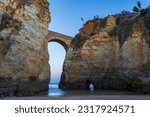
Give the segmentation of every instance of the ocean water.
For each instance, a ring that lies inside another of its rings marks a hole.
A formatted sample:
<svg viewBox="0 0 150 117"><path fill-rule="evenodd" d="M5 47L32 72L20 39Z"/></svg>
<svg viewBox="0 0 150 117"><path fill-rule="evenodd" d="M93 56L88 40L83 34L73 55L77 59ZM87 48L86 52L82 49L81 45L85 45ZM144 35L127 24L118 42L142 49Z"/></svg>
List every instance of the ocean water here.
<svg viewBox="0 0 150 117"><path fill-rule="evenodd" d="M54 84L49 84L49 87L48 96L61 96L65 95L65 91L61 89L59 89L58 84L52 83Z"/></svg>
<svg viewBox="0 0 150 117"><path fill-rule="evenodd" d="M89 95L94 93L94 88L91 84L89 88L91 89L87 90L67 90L59 89L58 84L52 83L54 84L49 84L49 87L48 96L58 96L73 95L83 95L81 94L85 95Z"/></svg>
<svg viewBox="0 0 150 117"><path fill-rule="evenodd" d="M49 84L49 87L48 96L58 96L56 97L63 96L85 96L100 95L120 95L135 94L132 92L125 91L111 90L94 90L94 88L91 84L89 87L89 90L80 90L82 89L78 90L66 90L60 89L58 88L58 84Z"/></svg>

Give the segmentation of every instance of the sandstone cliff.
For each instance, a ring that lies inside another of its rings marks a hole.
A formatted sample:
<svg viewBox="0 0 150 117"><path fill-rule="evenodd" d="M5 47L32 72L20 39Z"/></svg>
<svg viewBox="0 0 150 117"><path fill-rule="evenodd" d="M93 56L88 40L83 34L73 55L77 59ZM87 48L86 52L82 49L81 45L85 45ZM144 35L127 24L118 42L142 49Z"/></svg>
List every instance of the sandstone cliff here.
<svg viewBox="0 0 150 117"><path fill-rule="evenodd" d="M59 85L62 88L68 88L85 89L89 88L89 84L92 83L96 89L108 89L138 91L147 93L150 92L150 13L146 14L148 15L143 16L136 14L126 14L122 15L122 14L118 15L110 16L103 19L95 19L86 23L82 29L81 29L79 34L72 40L71 45L69 49L64 63L62 77L61 81Z"/></svg>
<svg viewBox="0 0 150 117"><path fill-rule="evenodd" d="M47 42L45 38L48 32L48 24L50 20L48 5L48 0L1 0L0 3L0 95L6 96L15 95L31 95L37 92L49 89L48 88L49 78L50 74L48 60L48 55Z"/></svg>

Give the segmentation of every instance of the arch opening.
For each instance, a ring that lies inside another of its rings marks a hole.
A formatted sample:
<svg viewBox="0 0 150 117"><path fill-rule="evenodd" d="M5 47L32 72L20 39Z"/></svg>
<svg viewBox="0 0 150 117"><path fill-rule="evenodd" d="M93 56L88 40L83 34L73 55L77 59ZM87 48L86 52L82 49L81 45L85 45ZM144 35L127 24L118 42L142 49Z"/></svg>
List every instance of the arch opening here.
<svg viewBox="0 0 150 117"><path fill-rule="evenodd" d="M65 59L66 53L66 51L64 49L65 47L59 43L57 42L52 41L48 43L49 59L50 68L51 70L50 69L51 73L51 83L59 83L62 71L63 64ZM52 79L55 78L54 80Z"/></svg>
<svg viewBox="0 0 150 117"><path fill-rule="evenodd" d="M48 45L49 61L51 75L50 78L49 88L48 95L50 96L54 96L63 95L63 91L60 89L59 89L58 85L61 79L62 69L66 54L66 51L64 45L62 43L55 41L57 40L53 40L49 42Z"/></svg>
<svg viewBox="0 0 150 117"><path fill-rule="evenodd" d="M59 39L52 39L48 42L50 43L51 42L59 43L61 46L62 44L62 46L65 50L66 52L68 49L68 45L66 43Z"/></svg>

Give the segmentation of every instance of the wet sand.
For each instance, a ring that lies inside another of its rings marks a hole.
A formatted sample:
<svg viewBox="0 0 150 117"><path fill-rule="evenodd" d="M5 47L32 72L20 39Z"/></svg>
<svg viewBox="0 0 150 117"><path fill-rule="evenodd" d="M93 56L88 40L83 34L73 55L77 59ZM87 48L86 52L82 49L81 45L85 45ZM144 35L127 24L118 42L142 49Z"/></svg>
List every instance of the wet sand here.
<svg viewBox="0 0 150 117"><path fill-rule="evenodd" d="M24 97L6 97L2 99L4 100L150 100L150 94L142 94L133 92L121 91L104 90L96 91L88 93L84 90L76 91L75 89L74 91L70 90L72 91L67 91L67 94L60 96L48 96L48 93L47 92L43 92L38 94L34 96Z"/></svg>

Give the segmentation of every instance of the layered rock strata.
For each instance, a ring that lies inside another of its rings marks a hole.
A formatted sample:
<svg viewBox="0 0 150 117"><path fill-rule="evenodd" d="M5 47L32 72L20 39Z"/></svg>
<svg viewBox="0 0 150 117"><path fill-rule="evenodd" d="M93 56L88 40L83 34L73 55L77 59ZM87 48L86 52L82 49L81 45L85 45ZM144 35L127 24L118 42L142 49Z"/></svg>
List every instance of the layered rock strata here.
<svg viewBox="0 0 150 117"><path fill-rule="evenodd" d="M48 55L47 42L45 38L48 33L48 24L50 20L48 0L1 0L0 3L0 96L8 96L15 95L19 96L28 95L32 95L38 92L48 89L48 86L50 73L48 61Z"/></svg>
<svg viewBox="0 0 150 117"><path fill-rule="evenodd" d="M65 60L63 68L62 78L60 84L59 83L60 88L75 89L88 89L91 82L94 85L95 89L106 89L123 90L138 91L146 93L150 93L150 15L149 13L144 16L137 14L122 14L113 16L109 16L103 19L95 19L86 23L80 31L80 32L72 41Z"/></svg>

